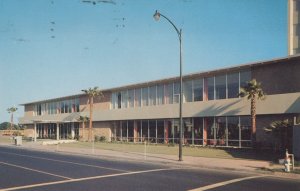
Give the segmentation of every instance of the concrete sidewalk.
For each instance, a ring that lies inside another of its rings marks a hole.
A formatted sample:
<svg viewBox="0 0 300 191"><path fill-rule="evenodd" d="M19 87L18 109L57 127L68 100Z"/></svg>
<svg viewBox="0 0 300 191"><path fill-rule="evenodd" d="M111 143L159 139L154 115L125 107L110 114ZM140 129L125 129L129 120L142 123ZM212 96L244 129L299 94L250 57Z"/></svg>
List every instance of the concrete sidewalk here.
<svg viewBox="0 0 300 191"><path fill-rule="evenodd" d="M274 164L269 161L248 160L242 159L232 159L210 158L201 157L183 156L183 161L178 161L178 156L172 155L157 154L147 153L143 153L115 151L110 150L87 148L77 148L67 147L63 144L55 145L43 145L42 142L27 142L17 148L37 150L49 152L55 152L89 156L103 158L111 160L127 160L159 164L157 163L173 165L184 167L193 167L213 169L233 170L240 171L244 171L260 173L269 173L276 176L281 176L289 178L295 178L300 179L300 175L298 174L279 172L274 172L271 170L278 169L283 169L283 165ZM2 143L2 145L13 146L15 145L6 143Z"/></svg>

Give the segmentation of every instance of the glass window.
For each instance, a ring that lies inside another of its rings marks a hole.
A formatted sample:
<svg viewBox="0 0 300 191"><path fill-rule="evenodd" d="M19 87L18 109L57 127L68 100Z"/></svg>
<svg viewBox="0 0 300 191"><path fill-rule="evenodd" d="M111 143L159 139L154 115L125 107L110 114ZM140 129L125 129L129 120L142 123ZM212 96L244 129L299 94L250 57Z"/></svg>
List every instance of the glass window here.
<svg viewBox="0 0 300 191"><path fill-rule="evenodd" d="M141 105L141 89L135 89L135 107L140 107Z"/></svg>
<svg viewBox="0 0 300 191"><path fill-rule="evenodd" d="M241 136L242 140L251 140L251 120L250 116L241 116L240 119L241 132Z"/></svg>
<svg viewBox="0 0 300 191"><path fill-rule="evenodd" d="M164 85L161 85L157 86L157 105L161 105L164 104Z"/></svg>
<svg viewBox="0 0 300 191"><path fill-rule="evenodd" d="M134 107L134 89L130 89L132 90L128 90L128 101L129 107L132 107L130 108Z"/></svg>
<svg viewBox="0 0 300 191"><path fill-rule="evenodd" d="M52 114L57 114L58 110L58 106L57 108L58 104L59 103L55 102L53 103L52 104Z"/></svg>
<svg viewBox="0 0 300 191"><path fill-rule="evenodd" d="M174 94L173 103L179 103L180 95L180 84L181 83L177 82L175 83L174 84L174 89L173 96Z"/></svg>
<svg viewBox="0 0 300 191"><path fill-rule="evenodd" d="M45 105L47 104L44 103L42 104L41 105L41 115L44 115L45 113L45 108L46 110Z"/></svg>
<svg viewBox="0 0 300 191"><path fill-rule="evenodd" d="M164 120L157 120L157 142L160 143L164 143Z"/></svg>
<svg viewBox="0 0 300 191"><path fill-rule="evenodd" d="M214 77L209 77L211 78L207 78L207 84L208 96L208 100L213 100L215 99L214 90Z"/></svg>
<svg viewBox="0 0 300 191"><path fill-rule="evenodd" d="M121 94L122 100L122 104L121 108L127 108L128 106L128 91L126 90L124 91L122 91Z"/></svg>
<svg viewBox="0 0 300 191"><path fill-rule="evenodd" d="M72 111L70 112L76 112L76 108L75 99L72 99L71 102L72 106L70 107L72 107Z"/></svg>
<svg viewBox="0 0 300 191"><path fill-rule="evenodd" d="M144 87L146 88L142 88L142 106L148 106L148 87Z"/></svg>
<svg viewBox="0 0 300 191"><path fill-rule="evenodd" d="M171 135L173 139L174 137L173 142L173 143L177 143L175 144L179 143L179 136L180 138L179 129L179 119L173 119L171 125L172 123L171 129L172 127L171 131L168 132L172 132Z"/></svg>
<svg viewBox="0 0 300 191"><path fill-rule="evenodd" d="M50 104L49 102L49 106L50 114L54 114L54 103L52 101Z"/></svg>
<svg viewBox="0 0 300 191"><path fill-rule="evenodd" d="M152 105L156 105L156 86L151 86L149 89L149 105L151 106Z"/></svg>
<svg viewBox="0 0 300 191"><path fill-rule="evenodd" d="M121 92L118 92L117 95L117 108L121 108L122 102L122 97Z"/></svg>
<svg viewBox="0 0 300 191"><path fill-rule="evenodd" d="M231 146L238 146L239 144L239 117L235 116L231 117L227 117L228 134L228 145Z"/></svg>
<svg viewBox="0 0 300 191"><path fill-rule="evenodd" d="M64 107L65 105L64 109L65 107L65 113L68 113L69 109L69 105L68 101L64 101Z"/></svg>
<svg viewBox="0 0 300 191"><path fill-rule="evenodd" d="M189 144L193 144L192 140L193 136L193 127L192 118L184 118L183 121L183 129L184 143L187 144L187 143Z"/></svg>
<svg viewBox="0 0 300 191"><path fill-rule="evenodd" d="M214 118L212 117L208 117L210 118L206 118L207 130L207 144L210 145L214 145L216 144L215 139L215 129Z"/></svg>
<svg viewBox="0 0 300 191"><path fill-rule="evenodd" d="M150 142L155 143L156 141L156 120L149 120L149 130L150 136L149 134L150 138Z"/></svg>
<svg viewBox="0 0 300 191"><path fill-rule="evenodd" d="M134 121L128 121L127 125L128 129L128 137L129 141L133 142L134 140Z"/></svg>
<svg viewBox="0 0 300 191"><path fill-rule="evenodd" d="M239 73L232 73L227 75L227 84L228 94L228 98L236 98L238 97L239 89Z"/></svg>
<svg viewBox="0 0 300 191"><path fill-rule="evenodd" d="M61 101L60 104L60 111L61 113L65 113L64 107L65 109L64 102L65 101Z"/></svg>
<svg viewBox="0 0 300 191"><path fill-rule="evenodd" d="M251 145L251 117L249 116L241 116L240 119L240 123L241 139L241 146L246 147L252 146Z"/></svg>
<svg viewBox="0 0 300 191"><path fill-rule="evenodd" d="M197 118L199 117L195 118L194 119L194 144L198 145L202 145L203 144L202 139L203 141L203 118Z"/></svg>
<svg viewBox="0 0 300 191"><path fill-rule="evenodd" d="M68 100L68 112L71 113L72 113L72 110L73 106L72 108L73 100Z"/></svg>
<svg viewBox="0 0 300 191"><path fill-rule="evenodd" d="M165 94L166 104L172 104L173 102L173 83L169 83L171 84L167 84L165 87Z"/></svg>
<svg viewBox="0 0 300 191"><path fill-rule="evenodd" d="M140 120L136 120L135 123L136 123L137 133L136 131L137 134L136 135L137 141L142 142L142 137L141 139L142 135L141 137L142 133L141 135L142 131L141 121Z"/></svg>
<svg viewBox="0 0 300 191"><path fill-rule="evenodd" d="M215 123L216 131L216 137L218 142L216 143L219 145L226 145L226 141L227 137L226 136L226 117L217 117L216 120L216 125Z"/></svg>
<svg viewBox="0 0 300 191"><path fill-rule="evenodd" d="M52 103L50 102L51 103L47 103L47 114L51 115L52 113Z"/></svg>
<svg viewBox="0 0 300 191"><path fill-rule="evenodd" d="M196 79L198 80L194 80L193 83L193 89L194 97L194 101L203 101L203 79Z"/></svg>
<svg viewBox="0 0 300 191"><path fill-rule="evenodd" d="M80 102L79 98L76 98L75 101L76 108L76 112L80 112Z"/></svg>
<svg viewBox="0 0 300 191"><path fill-rule="evenodd" d="M42 108L41 104L38 104L37 107L37 115L42 115Z"/></svg>
<svg viewBox="0 0 300 191"><path fill-rule="evenodd" d="M51 114L51 103L46 103L47 113L48 115Z"/></svg>
<svg viewBox="0 0 300 191"><path fill-rule="evenodd" d="M121 125L122 129L122 139L123 141L127 141L128 139L127 131L128 133L127 125L127 121L122 121Z"/></svg>
<svg viewBox="0 0 300 191"><path fill-rule="evenodd" d="M116 93L112 93L111 100L111 107L112 109L116 109L117 107L117 94Z"/></svg>
<svg viewBox="0 0 300 191"><path fill-rule="evenodd" d="M121 140L122 134L122 128L121 124L123 124L121 122L117 122L115 125L116 137L117 140Z"/></svg>
<svg viewBox="0 0 300 191"><path fill-rule="evenodd" d="M223 76L216 76L215 79L215 93L216 99L226 99L226 75L221 75Z"/></svg>
<svg viewBox="0 0 300 191"><path fill-rule="evenodd" d="M247 82L251 80L251 73L248 69L247 71L241 71L240 74L240 87L244 87L247 83Z"/></svg>
<svg viewBox="0 0 300 191"><path fill-rule="evenodd" d="M143 120L142 123L142 142L147 141L148 141L148 120Z"/></svg>
<svg viewBox="0 0 300 191"><path fill-rule="evenodd" d="M184 98L183 102L192 102L192 86L193 88L192 80L188 81L185 81L183 84L183 93L184 97L182 98Z"/></svg>

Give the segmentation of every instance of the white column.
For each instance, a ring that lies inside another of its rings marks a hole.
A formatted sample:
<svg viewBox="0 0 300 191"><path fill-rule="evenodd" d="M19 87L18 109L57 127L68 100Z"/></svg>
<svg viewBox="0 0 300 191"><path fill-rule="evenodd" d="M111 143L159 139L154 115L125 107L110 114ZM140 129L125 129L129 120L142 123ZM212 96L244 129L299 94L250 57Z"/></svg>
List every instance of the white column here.
<svg viewBox="0 0 300 191"><path fill-rule="evenodd" d="M34 122L34 142L38 141L37 140L37 131L36 122Z"/></svg>
<svg viewBox="0 0 300 191"><path fill-rule="evenodd" d="M56 140L59 140L59 123L57 123L56 126L57 126L56 129Z"/></svg>
<svg viewBox="0 0 300 191"><path fill-rule="evenodd" d="M75 131L74 126L74 122L72 122L71 125L71 136L73 140L75 137Z"/></svg>

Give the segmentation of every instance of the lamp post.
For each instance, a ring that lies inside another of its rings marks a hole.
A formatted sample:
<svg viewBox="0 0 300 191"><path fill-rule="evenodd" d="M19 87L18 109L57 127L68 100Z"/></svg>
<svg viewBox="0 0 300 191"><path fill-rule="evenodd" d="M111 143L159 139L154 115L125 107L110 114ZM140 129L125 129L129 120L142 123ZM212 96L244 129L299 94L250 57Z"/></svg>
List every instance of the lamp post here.
<svg viewBox="0 0 300 191"><path fill-rule="evenodd" d="M155 14L153 16L156 21L158 21L160 18L161 17L165 18L174 28L177 33L179 39L180 47L180 92L179 109L179 135L180 133L179 142L179 161L182 161L182 139L183 135L182 122L182 112L183 94L183 90L182 70L182 29L178 29L172 21L162 14L160 13L156 10Z"/></svg>

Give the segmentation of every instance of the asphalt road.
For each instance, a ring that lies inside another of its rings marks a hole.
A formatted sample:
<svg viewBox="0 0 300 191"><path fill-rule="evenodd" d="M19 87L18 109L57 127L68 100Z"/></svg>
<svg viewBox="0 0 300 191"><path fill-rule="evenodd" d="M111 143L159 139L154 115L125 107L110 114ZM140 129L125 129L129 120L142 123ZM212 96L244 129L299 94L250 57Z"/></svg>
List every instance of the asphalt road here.
<svg viewBox="0 0 300 191"><path fill-rule="evenodd" d="M163 164L153 164L144 162L130 161L123 161L119 159L96 158L74 155L67 155L59 153L43 152L33 151L12 147L5 147L0 146L0 190L41 190L45 191L50 190L82 190L87 191L106 190L104 191L115 190L129 191L138 190L192 190L196 189L200 190L221 191L232 191L236 190L251 191L255 190L262 191L280 191L284 190L295 191L300 191L300 180L279 178L266 174L258 174L217 170L211 170L194 168L182 166L174 166Z"/></svg>

